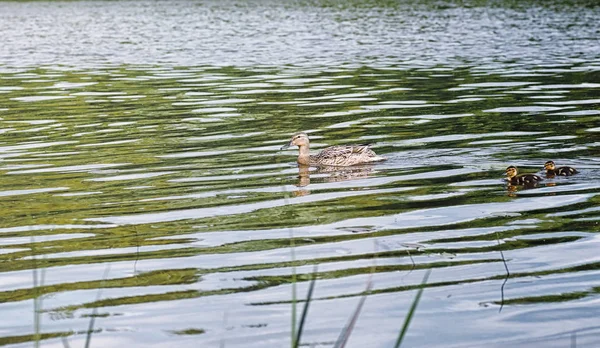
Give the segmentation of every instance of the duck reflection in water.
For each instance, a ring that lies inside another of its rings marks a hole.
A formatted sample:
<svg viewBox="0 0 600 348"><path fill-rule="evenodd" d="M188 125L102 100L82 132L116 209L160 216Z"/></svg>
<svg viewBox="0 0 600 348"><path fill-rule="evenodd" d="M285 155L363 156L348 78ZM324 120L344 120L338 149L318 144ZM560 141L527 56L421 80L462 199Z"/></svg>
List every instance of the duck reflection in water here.
<svg viewBox="0 0 600 348"><path fill-rule="evenodd" d="M520 190L525 190L534 188L538 185L537 184L527 185L513 185L509 183L508 183L506 187L507 191L507 195L511 197L517 197L517 192Z"/></svg>
<svg viewBox="0 0 600 348"><path fill-rule="evenodd" d="M310 167L306 165L299 165L298 168L298 183L296 186L300 188L307 187L310 183ZM298 189L300 190L294 190L293 193L294 196L304 196L310 194L310 190L302 189Z"/></svg>
<svg viewBox="0 0 600 348"><path fill-rule="evenodd" d="M300 164L298 167L298 182L296 186L300 189L293 191L293 196L304 196L309 194L312 192L306 188L311 182L311 174L313 175L313 179L319 183L329 183L360 179L369 178L373 173L373 166L371 165L356 166L350 167L317 167L314 171L310 171L310 166Z"/></svg>

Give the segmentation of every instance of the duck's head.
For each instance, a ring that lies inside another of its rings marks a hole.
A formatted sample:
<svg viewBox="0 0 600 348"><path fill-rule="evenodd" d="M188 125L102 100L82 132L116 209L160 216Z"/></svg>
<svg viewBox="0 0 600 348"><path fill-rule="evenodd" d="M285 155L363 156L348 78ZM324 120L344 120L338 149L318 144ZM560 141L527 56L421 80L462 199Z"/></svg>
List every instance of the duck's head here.
<svg viewBox="0 0 600 348"><path fill-rule="evenodd" d="M299 146L299 147L303 146L307 146L309 143L309 139L306 133L300 132L295 134L294 134L288 144L285 145L281 147L281 150L287 149L288 147L293 146Z"/></svg>
<svg viewBox="0 0 600 348"><path fill-rule="evenodd" d="M516 176L518 171L517 172L517 168L514 166L509 166L506 170L506 174L509 179Z"/></svg>
<svg viewBox="0 0 600 348"><path fill-rule="evenodd" d="M544 164L544 168L547 170L555 170L555 163L552 161L548 161Z"/></svg>

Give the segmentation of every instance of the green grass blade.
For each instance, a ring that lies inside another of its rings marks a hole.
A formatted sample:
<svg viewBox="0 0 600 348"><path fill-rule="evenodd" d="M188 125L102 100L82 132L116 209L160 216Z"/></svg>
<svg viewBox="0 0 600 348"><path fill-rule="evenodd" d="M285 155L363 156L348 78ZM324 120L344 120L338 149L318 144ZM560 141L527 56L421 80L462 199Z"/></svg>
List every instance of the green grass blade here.
<svg viewBox="0 0 600 348"><path fill-rule="evenodd" d="M372 287L372 279L370 275L366 287L365 292L359 301L355 310L353 314L350 319L346 325L342 330L336 342L335 343L334 348L343 348L347 342L354 327L361 311L367 296L370 291Z"/></svg>
<svg viewBox="0 0 600 348"><path fill-rule="evenodd" d="M86 337L85 345L84 346L85 348L89 348L90 343L96 316L97 316L97 307L95 307L90 318L90 320Z"/></svg>
<svg viewBox="0 0 600 348"><path fill-rule="evenodd" d="M298 348L303 330L308 311L310 303L311 302L315 284L316 282L317 267L316 264L313 270L312 279L310 283L305 303L302 314L300 318L300 322L295 339L294 338L293 348Z"/></svg>
<svg viewBox="0 0 600 348"><path fill-rule="evenodd" d="M297 286L296 288L297 279L295 265L292 268L292 301L291 334L291 344L292 348L294 347L295 340L297 335L296 334L296 329L297 307ZM294 241L292 232L290 229L290 238L291 260L293 264L295 261Z"/></svg>
<svg viewBox="0 0 600 348"><path fill-rule="evenodd" d="M292 348L294 347L296 336L297 303L297 289L296 285L297 281L296 269L294 265L292 268L292 280L291 284L292 288L292 299L291 322L291 338L290 342ZM289 228L290 247L290 251L291 261L293 265L295 262L295 245L293 232L293 228ZM289 195L285 188L285 185L283 185L282 190L284 194L284 205L288 207L289 201Z"/></svg>
<svg viewBox="0 0 600 348"><path fill-rule="evenodd" d="M63 347L66 348L70 348L70 345L67 338L64 336L62 336L61 339L62 339Z"/></svg>
<svg viewBox="0 0 600 348"><path fill-rule="evenodd" d="M34 347L39 348L41 336L41 317L41 306L40 297L41 293L40 288L42 286L38 281L38 268L36 255L35 250L35 241L33 235L31 239L32 266L33 286L33 291L34 295L33 299L34 330Z"/></svg>
<svg viewBox="0 0 600 348"><path fill-rule="evenodd" d="M33 292L34 290L33 306L34 314L33 312L34 318L34 347L39 348L39 344L41 336L40 331L40 313L41 308L39 308L39 293L37 281L38 276L37 275L37 270L34 261L33 275L34 283L34 287Z"/></svg>
<svg viewBox="0 0 600 348"><path fill-rule="evenodd" d="M502 310L504 305L504 289L507 282L510 276L510 272L508 267L502 250L501 249L499 250L501 257L502 261L504 265L506 272L506 276L501 286L500 293L501 291L501 298L499 310L499 314ZM499 236L499 234L496 230L496 234L498 245L500 245L501 244Z"/></svg>
<svg viewBox="0 0 600 348"><path fill-rule="evenodd" d="M225 348L225 333L227 329L228 316L228 312L226 310L223 314L223 324L222 322L223 330L223 334L220 340L220 344L219 347L221 348Z"/></svg>
<svg viewBox="0 0 600 348"><path fill-rule="evenodd" d="M406 317L402 328L394 347L399 348L404 338L419 302L424 289L425 284L426 284L430 274L432 270L428 270L425 275L421 283L421 286L417 293L408 313Z"/></svg>
<svg viewBox="0 0 600 348"><path fill-rule="evenodd" d="M90 344L96 317L97 317L97 307L94 307L90 320L87 333L86 335L86 339L84 347L89 348ZM101 288L103 288L106 280L108 276L110 269L110 265L108 265L105 270L103 277L103 280L101 284ZM102 292L100 288L97 295L96 303L100 300Z"/></svg>

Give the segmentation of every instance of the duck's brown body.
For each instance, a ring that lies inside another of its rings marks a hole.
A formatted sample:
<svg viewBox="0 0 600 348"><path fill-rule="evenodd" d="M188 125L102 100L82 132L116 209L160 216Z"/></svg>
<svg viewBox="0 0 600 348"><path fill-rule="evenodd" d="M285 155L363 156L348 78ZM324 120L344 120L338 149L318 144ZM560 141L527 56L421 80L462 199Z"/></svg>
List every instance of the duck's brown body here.
<svg viewBox="0 0 600 348"><path fill-rule="evenodd" d="M371 145L348 145L334 146L323 149L321 152L315 155L310 155L310 165L342 166L349 166L371 162L380 161L386 159L380 156L379 156L368 147Z"/></svg>
<svg viewBox="0 0 600 348"><path fill-rule="evenodd" d="M507 181L511 184L516 185L533 185L543 180L542 178L537 175L533 174L527 174L517 175L517 168L513 166L509 166L506 170L507 177Z"/></svg>
<svg viewBox="0 0 600 348"><path fill-rule="evenodd" d="M568 166L556 167L554 162L552 161L547 161L544 166L545 167L547 176L569 176L575 174L579 172L574 168Z"/></svg>
<svg viewBox="0 0 600 348"><path fill-rule="evenodd" d="M530 185L538 182L543 180L542 178L534 174L523 174L507 179L508 182L514 185Z"/></svg>
<svg viewBox="0 0 600 348"><path fill-rule="evenodd" d="M310 155L309 148L309 141L308 136L304 133L296 133L292 138L288 144L283 146L282 149L295 145L299 147L299 154L297 162L302 165L317 166L349 166L386 160L386 158L378 155L370 149L370 145L343 145L327 147L319 153L315 155Z"/></svg>
<svg viewBox="0 0 600 348"><path fill-rule="evenodd" d="M564 166L566 167L559 167L554 170L548 170L545 172L549 175L558 176L568 176L573 175L577 173L577 170L571 167Z"/></svg>

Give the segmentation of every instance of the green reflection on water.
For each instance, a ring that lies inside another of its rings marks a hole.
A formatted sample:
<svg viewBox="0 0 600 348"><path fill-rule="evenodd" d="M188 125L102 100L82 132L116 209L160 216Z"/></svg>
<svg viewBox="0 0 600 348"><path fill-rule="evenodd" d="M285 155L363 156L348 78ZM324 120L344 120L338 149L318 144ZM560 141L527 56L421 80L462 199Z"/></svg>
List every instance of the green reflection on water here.
<svg viewBox="0 0 600 348"><path fill-rule="evenodd" d="M36 292L43 295L103 288L131 288L134 294L45 309L52 314L72 313L82 308L123 306L258 291L291 283L291 272L285 269L278 275L261 275L256 272L322 263L371 261L375 258L403 264L346 267L316 274L320 279L339 280L358 275L501 263L499 253L572 244L587 238L582 235L562 235L571 232L591 234L598 232L597 209L570 216L548 215L596 208L598 188L592 160L597 151L597 84L598 72L588 72L582 63L554 72L548 67L528 67L532 76L511 76L511 71L480 73L469 67L448 70L351 68L300 74L280 69L198 68L161 69L125 66L111 69L60 71L38 69L0 74L5 89L0 89L0 176L0 258L3 272L130 261L155 260L197 262L180 270L167 265L143 273L104 280L65 282L40 287ZM377 152L391 158L384 164L349 172L314 170L305 177L295 168L293 153L277 150L297 130L311 131L313 151L326 145L375 141ZM505 166L515 163L524 171L539 171L545 159L558 159L588 165L578 177L546 182L542 188L556 191L507 190L500 180ZM240 284L208 290L166 290L160 293L136 294L136 288L201 284L204 276L218 272L255 272L238 280ZM228 264L228 256L289 249L289 229L298 229L295 246L316 252L292 263L279 254ZM395 237L409 237L418 234L422 248L413 250L392 241L386 250L377 252L358 243ZM592 292L573 292L506 300L503 304L539 303L583 297ZM461 279L432 282L428 288L505 279L503 273L474 278L467 271ZM34 290L21 287L0 291L0 303L17 302L35 298ZM550 264L548 271L514 272L510 278L553 275L581 271L578 267L563 268ZM463 219L458 216L494 203L506 206L506 215L482 214ZM421 212L423 221L444 213L448 219L416 225L403 217L412 212ZM440 256L450 254L457 260L410 264L412 256ZM386 284L372 294L412 291L419 286ZM222 255L221 263L199 266L195 256ZM343 289L321 299L336 299L360 295ZM479 228L479 233L447 237L439 233ZM343 256L321 247L342 248L347 242L356 247ZM571 194L582 198L571 204L560 204L561 196ZM5 337L7 344L32 340L31 336ZM525 208L517 202L530 197L542 199ZM522 228L504 229L528 219L537 221ZM460 260L471 255L484 255L480 260ZM276 298L260 304L288 303ZM181 329L176 335L199 334ZM43 339L64 335L45 333ZM437 213L434 209L456 208ZM299 282L309 278L301 273Z"/></svg>

